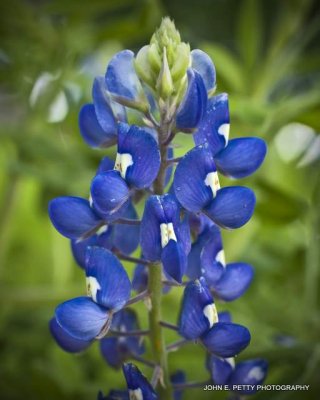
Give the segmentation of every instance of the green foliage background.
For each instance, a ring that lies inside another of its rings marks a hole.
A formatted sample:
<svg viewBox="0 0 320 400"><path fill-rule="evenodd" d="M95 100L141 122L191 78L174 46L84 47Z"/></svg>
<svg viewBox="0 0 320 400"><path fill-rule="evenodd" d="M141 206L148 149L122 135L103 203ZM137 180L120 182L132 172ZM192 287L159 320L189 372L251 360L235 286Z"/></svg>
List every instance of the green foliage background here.
<svg viewBox="0 0 320 400"><path fill-rule="evenodd" d="M304 167L298 167L298 156L286 164L281 153L295 143L300 150L300 161L306 151L300 143L303 138L290 133L282 149L277 149L275 138L280 128L291 122L301 122L320 132L320 95L319 8L316 1L300 0L183 0L50 0L12 0L0 2L0 80L1 125L0 167L0 398L6 400L23 399L95 399L98 391L123 386L122 374L109 369L100 356L97 344L80 357L64 353L55 345L48 332L48 322L59 302L84 292L83 273L72 260L68 242L51 227L47 214L47 201L57 195L77 195L86 197L90 180L100 159L106 153L88 149L80 138L77 125L77 114L81 105L90 99L92 76L104 73L107 62L114 52L126 47L136 50L146 43L163 16L168 15L174 18L184 40L208 52L216 64L219 90L229 92L232 122L231 136L259 135L268 142L269 150L265 164L255 176L240 182L254 188L257 194L258 206L253 220L241 230L224 233L227 261L240 260L252 263L256 270L254 282L244 297L231 304L218 304L219 310L231 309L235 321L246 325L252 333L252 345L238 358L265 357L271 363L267 384L311 384L309 392L262 392L254 397L262 399L319 399L320 337L319 295L320 223L319 210L320 192L319 157ZM186 369L189 380L207 380L202 349L190 344L183 351L171 354L169 360L172 372L179 368ZM167 320L175 323L179 300L179 289L175 289L165 298L164 307ZM36 81L42 73L49 73L49 84L36 100L30 97ZM226 398L225 392L206 393L198 389L186 393L185 399ZM48 116L58 104L57 95L64 107L58 122L48 122ZM177 152L181 154L191 145L190 137L182 136L176 140L182 145ZM144 326L146 322L145 310L139 310ZM174 334L168 333L168 342L176 339Z"/></svg>

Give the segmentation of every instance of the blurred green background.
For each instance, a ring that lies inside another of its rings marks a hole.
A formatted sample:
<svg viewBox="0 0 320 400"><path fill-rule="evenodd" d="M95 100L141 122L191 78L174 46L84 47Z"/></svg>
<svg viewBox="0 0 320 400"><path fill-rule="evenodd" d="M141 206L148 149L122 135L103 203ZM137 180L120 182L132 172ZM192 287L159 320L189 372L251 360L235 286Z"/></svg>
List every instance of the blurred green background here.
<svg viewBox="0 0 320 400"><path fill-rule="evenodd" d="M29 399L95 399L99 388L106 393L112 387L124 387L121 374L110 369L103 361L96 345L80 356L67 355L55 345L48 332L48 322L59 302L84 293L83 273L73 262L68 242L51 227L47 213L47 200L59 195L87 196L90 180L104 152L87 149L78 132L77 115L81 105L90 100L92 77L103 72L112 54L125 47L136 50L147 42L164 15L173 17L185 41L208 52L217 67L218 91L229 92L232 123L230 136L256 135L265 138L269 146L266 162L256 175L240 182L256 190L258 204L254 218L241 230L224 233L227 261L245 261L254 264L256 272L254 282L244 297L231 304L218 304L218 310L231 309L235 321L246 325L252 333L252 345L238 358L265 357L271 363L267 384L311 384L309 392L262 392L254 397L258 399L319 399L320 341L319 290L320 228L319 206L320 200L320 51L320 8L316 1L298 0L98 0L85 1L75 0L0 1L0 80L0 138L0 300L0 398L6 400ZM171 372L184 367L190 380L205 380L204 352L190 344L183 351L169 354ZM166 298L164 305L167 320L175 323L180 289L175 289ZM186 393L185 399L226 398L225 392L206 393L197 388ZM177 140L182 146L178 151L181 155L192 142L181 135ZM145 310L139 310L144 326L146 322ZM168 334L168 343L176 339L175 334ZM151 372L142 368L149 377Z"/></svg>

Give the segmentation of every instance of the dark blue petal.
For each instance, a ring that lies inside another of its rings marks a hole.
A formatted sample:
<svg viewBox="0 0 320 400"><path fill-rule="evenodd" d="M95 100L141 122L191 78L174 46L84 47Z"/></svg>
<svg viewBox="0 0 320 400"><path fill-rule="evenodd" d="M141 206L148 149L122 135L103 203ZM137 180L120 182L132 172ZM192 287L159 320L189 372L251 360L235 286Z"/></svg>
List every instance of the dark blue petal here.
<svg viewBox="0 0 320 400"><path fill-rule="evenodd" d="M50 218L54 226L62 235L72 239L84 238L92 232L93 233L101 224L102 220L92 209L88 201L82 198L67 196L65 197L59 197L50 201L48 209Z"/></svg>
<svg viewBox="0 0 320 400"><path fill-rule="evenodd" d="M103 147L109 147L116 143L117 139L117 133L116 128L114 131L110 129L106 132L103 129L99 123L96 115L94 105L92 104L85 104L80 111L78 120L79 124L80 132L85 142L90 146L94 148Z"/></svg>
<svg viewBox="0 0 320 400"><path fill-rule="evenodd" d="M112 170L113 171L108 171L95 176L91 184L91 194L94 208L99 212L107 215L111 215L115 213L121 209L126 203L130 196L130 192L128 187L124 179L123 180L118 171Z"/></svg>
<svg viewBox="0 0 320 400"><path fill-rule="evenodd" d="M102 355L105 360L111 367L116 368L116 369L121 367L122 363L127 359L127 355L129 355L125 352L121 352L118 347L118 338L114 337L103 338L100 342L100 350Z"/></svg>
<svg viewBox="0 0 320 400"><path fill-rule="evenodd" d="M217 195L213 201L206 207L205 211L206 215L212 219L216 224L224 228L230 229L239 228L248 222L253 213L255 205L255 196L253 191L249 188L238 186L231 187L225 187L217 191Z"/></svg>
<svg viewBox="0 0 320 400"><path fill-rule="evenodd" d="M215 224L212 222L209 218L202 214L197 214L190 212L188 212L190 229L193 235L196 237L204 232L205 229Z"/></svg>
<svg viewBox="0 0 320 400"><path fill-rule="evenodd" d="M130 297L131 285L128 275L121 263L109 250L99 247L89 247L87 251L86 268L87 283L88 293L94 301L110 310L117 311L123 307Z"/></svg>
<svg viewBox="0 0 320 400"><path fill-rule="evenodd" d="M192 68L196 70L202 77L207 91L210 91L215 88L216 84L216 73L214 65L211 59L208 54L199 49L194 49L191 53L192 64Z"/></svg>
<svg viewBox="0 0 320 400"><path fill-rule="evenodd" d="M214 160L211 152L205 144L204 146L199 146L194 148L185 155L179 163L176 169L173 183L176 197L183 207L192 212L198 212L207 205L208 205L213 198L217 189L218 189L218 182ZM208 183L213 183L213 189Z"/></svg>
<svg viewBox="0 0 320 400"><path fill-rule="evenodd" d="M177 128L183 131L189 132L193 129L197 127L203 116L206 110L207 100L207 93L205 85L201 76L198 72L190 68L187 73L188 79L188 85L186 93L177 112L176 123Z"/></svg>
<svg viewBox="0 0 320 400"><path fill-rule="evenodd" d="M235 362L233 358L221 358L211 355L209 363L209 367L211 374L212 379L214 383L218 385L222 385L227 384L227 382L231 375L234 369Z"/></svg>
<svg viewBox="0 0 320 400"><path fill-rule="evenodd" d="M203 278L194 282L189 282L185 289L179 317L179 334L190 340L199 338L203 334L215 324L217 320L216 308L215 307L212 296Z"/></svg>
<svg viewBox="0 0 320 400"><path fill-rule="evenodd" d="M113 242L115 247L123 253L126 254L130 254L135 251L139 244L140 230L140 226L138 225L116 224L114 228ZM130 201L122 217L134 220L138 219L137 213L134 207Z"/></svg>
<svg viewBox="0 0 320 400"><path fill-rule="evenodd" d="M226 148L225 148L215 155L215 160L217 168L224 175L234 178L242 178L250 175L258 169L262 163L265 157L267 149L266 144L263 139L252 137L247 137L245 138L239 138L230 140Z"/></svg>
<svg viewBox="0 0 320 400"><path fill-rule="evenodd" d="M106 172L113 169L115 164L114 160L113 160L106 156L101 161L97 170L96 175L97 175L101 173Z"/></svg>
<svg viewBox="0 0 320 400"><path fill-rule="evenodd" d="M141 85L139 80L136 74L134 66L134 53L129 50L124 50L117 53L111 60L108 65L105 78L108 91L112 94L118 97L130 100L135 100L138 96L141 89Z"/></svg>
<svg viewBox="0 0 320 400"><path fill-rule="evenodd" d="M194 135L194 140L197 145L205 143L208 143L213 154L217 153L227 145L229 132L230 121L228 101L228 96L224 93L213 97L208 100L206 112L199 126L197 131Z"/></svg>
<svg viewBox="0 0 320 400"><path fill-rule="evenodd" d="M242 263L233 263L227 265L224 273L221 278L213 287L214 293L221 299L225 301L231 301L236 299L242 295L246 291L250 284L252 280L254 272L252 266L248 264Z"/></svg>
<svg viewBox="0 0 320 400"><path fill-rule="evenodd" d="M182 283L182 278L185 272L187 264L187 257L180 243L175 242L177 241L171 239L166 246L162 250L161 260L163 265L165 275L173 279L177 282Z"/></svg>
<svg viewBox="0 0 320 400"><path fill-rule="evenodd" d="M132 282L132 289L139 293L142 292L147 289L148 285L148 267L144 265L140 264L137 264L134 271Z"/></svg>
<svg viewBox="0 0 320 400"><path fill-rule="evenodd" d="M211 234L210 235L210 230L211 229L207 228L200 234L199 234L196 240L192 245L191 250L188 255L188 265L186 273L188 277L192 280L198 279L202 274L201 267L200 259L200 255L204 246L210 238Z"/></svg>
<svg viewBox="0 0 320 400"><path fill-rule="evenodd" d="M55 318L51 318L49 325L50 331L53 337L59 346L64 350L71 353L77 353L82 351L89 347L92 341L87 341L75 339L75 338L71 336L65 331L62 328L57 322Z"/></svg>
<svg viewBox="0 0 320 400"><path fill-rule="evenodd" d="M85 269L86 253L87 247L97 245L96 240L96 235L94 235L87 239L81 241L75 240L71 240L71 247L73 255L75 259L79 266Z"/></svg>
<svg viewBox="0 0 320 400"><path fill-rule="evenodd" d="M92 89L92 94L93 100L96 116L100 125L104 131L108 134L112 134L113 135L117 133L117 124L111 107L110 102L107 96L104 77L100 76L95 78Z"/></svg>
<svg viewBox="0 0 320 400"><path fill-rule="evenodd" d="M88 297L77 297L60 304L56 309L55 316L58 323L68 334L76 339L87 341L90 341L99 335L102 329L109 319L109 314L107 310L94 302Z"/></svg>
<svg viewBox="0 0 320 400"><path fill-rule="evenodd" d="M186 382L186 375L184 371L180 370L179 370L170 376L170 380L173 385L176 384L182 384ZM183 392L183 390L176 389L174 392L173 397L174 395L174 400L182 400Z"/></svg>
<svg viewBox="0 0 320 400"><path fill-rule="evenodd" d="M225 265L224 252L222 246L222 240L220 230L217 226L212 226L209 230L208 239L204 245L200 256L201 264L201 273L205 278L207 282L210 287L214 285L220 279L223 274L225 270Z"/></svg>
<svg viewBox="0 0 320 400"><path fill-rule="evenodd" d="M158 398L154 390L151 385L145 377L134 364L129 363L123 365L123 371L127 384L129 392L130 399L134 400L138 400L142 399L145 400L155 400Z"/></svg>
<svg viewBox="0 0 320 400"><path fill-rule="evenodd" d="M120 122L118 132L119 137L118 142L118 152L123 161L122 161L114 167L119 169L122 177L126 180L128 184L137 188L142 188L149 187L157 176L160 165L160 154L156 140L146 131L134 125L130 126Z"/></svg>
<svg viewBox="0 0 320 400"><path fill-rule="evenodd" d="M248 346L251 338L249 331L244 326L232 323L219 322L214 324L212 328L203 335L201 339L208 351L220 357L226 358L235 356Z"/></svg>
<svg viewBox="0 0 320 400"><path fill-rule="evenodd" d="M232 322L232 318L230 312L226 311L222 311L224 312L219 312L218 315L219 322Z"/></svg>
<svg viewBox="0 0 320 400"><path fill-rule="evenodd" d="M252 390L248 389L249 390L244 390L238 391L243 394L249 394L257 392L257 385L261 385L266 377L268 369L268 365L266 361L262 359L255 359L251 360L243 361L237 364L235 370L231 376L229 383L231 385L253 385L256 387Z"/></svg>
<svg viewBox="0 0 320 400"><path fill-rule="evenodd" d="M182 220L181 219L179 224L175 219L175 230L177 230L177 237L182 246L184 250L185 254L189 254L189 253L191 249L191 237L189 221L189 216L186 212ZM180 218L179 214L177 214L178 218Z"/></svg>

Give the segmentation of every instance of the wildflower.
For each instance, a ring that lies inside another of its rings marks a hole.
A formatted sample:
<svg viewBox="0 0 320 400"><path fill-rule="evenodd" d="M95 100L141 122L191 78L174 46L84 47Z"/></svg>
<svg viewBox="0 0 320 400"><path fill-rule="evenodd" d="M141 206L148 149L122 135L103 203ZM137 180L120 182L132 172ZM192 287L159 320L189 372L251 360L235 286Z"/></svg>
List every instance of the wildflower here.
<svg viewBox="0 0 320 400"><path fill-rule="evenodd" d="M129 363L123 365L123 372L126 380L129 393L130 400L138 400L142 399L149 400L155 400L158 398L152 386L145 377L134 364Z"/></svg>

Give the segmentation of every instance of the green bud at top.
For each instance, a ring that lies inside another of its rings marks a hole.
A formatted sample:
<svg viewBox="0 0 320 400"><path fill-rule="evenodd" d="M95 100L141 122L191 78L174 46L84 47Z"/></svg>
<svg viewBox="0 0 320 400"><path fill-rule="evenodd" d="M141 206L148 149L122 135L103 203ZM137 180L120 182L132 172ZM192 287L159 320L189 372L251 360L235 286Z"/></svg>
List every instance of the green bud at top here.
<svg viewBox="0 0 320 400"><path fill-rule="evenodd" d="M181 98L186 88L186 76L187 70L191 63L190 48L189 44L182 42L180 34L176 28L174 22L167 17L162 20L161 25L151 38L150 45L144 46L138 53L136 57L135 64L136 71L140 79L146 83L153 91L158 99L166 100L177 106L177 100Z"/></svg>

